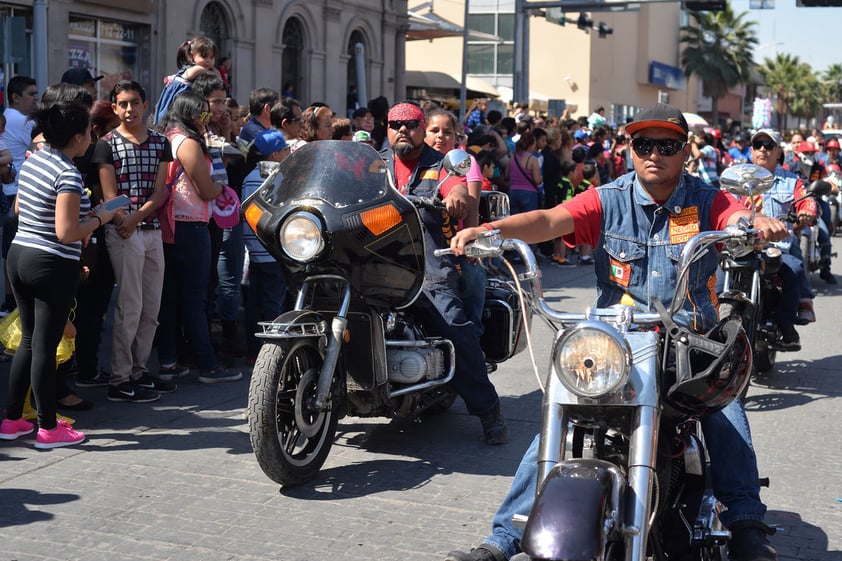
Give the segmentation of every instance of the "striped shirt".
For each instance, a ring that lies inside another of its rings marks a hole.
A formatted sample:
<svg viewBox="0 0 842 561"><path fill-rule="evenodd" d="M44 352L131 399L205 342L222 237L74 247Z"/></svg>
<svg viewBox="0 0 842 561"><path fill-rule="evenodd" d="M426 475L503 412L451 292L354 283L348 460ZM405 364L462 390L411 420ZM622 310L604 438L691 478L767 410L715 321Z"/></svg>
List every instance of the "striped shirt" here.
<svg viewBox="0 0 842 561"><path fill-rule="evenodd" d="M260 263L271 263L276 261L274 257L264 248L251 228L247 226L243 230L243 236L246 248L248 252L249 262ZM244 180L242 195L244 200L258 189L263 182L265 178L260 176L259 167L255 167Z"/></svg>
<svg viewBox="0 0 842 561"><path fill-rule="evenodd" d="M43 149L36 152L26 159L19 172L18 187L19 221L17 234L11 243L45 251L61 257L78 261L81 253L82 242L63 243L59 241L56 232L56 202L58 193L73 193L80 196L80 219L90 211L90 200L83 187L83 181L80 173L71 160L61 152L45 145Z"/></svg>

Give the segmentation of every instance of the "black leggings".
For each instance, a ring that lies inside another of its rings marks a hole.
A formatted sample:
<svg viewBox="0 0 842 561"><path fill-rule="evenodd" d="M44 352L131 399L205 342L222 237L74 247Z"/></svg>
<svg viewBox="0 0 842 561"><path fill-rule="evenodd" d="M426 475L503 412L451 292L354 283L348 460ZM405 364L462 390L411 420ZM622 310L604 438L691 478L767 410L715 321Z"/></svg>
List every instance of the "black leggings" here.
<svg viewBox="0 0 842 561"><path fill-rule="evenodd" d="M77 287L79 276L79 261L63 258L41 250L13 244L7 256L7 270L20 315L22 339L11 364L8 401L6 418L17 419L21 417L28 386L32 384L38 415L38 427L50 430L56 427L56 350L61 338Z"/></svg>

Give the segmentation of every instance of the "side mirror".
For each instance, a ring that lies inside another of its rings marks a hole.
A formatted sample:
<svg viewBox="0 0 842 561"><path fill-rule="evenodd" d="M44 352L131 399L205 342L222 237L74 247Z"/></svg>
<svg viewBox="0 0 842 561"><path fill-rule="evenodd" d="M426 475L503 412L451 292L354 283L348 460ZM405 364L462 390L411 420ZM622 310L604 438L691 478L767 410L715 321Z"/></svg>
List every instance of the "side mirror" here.
<svg viewBox="0 0 842 561"><path fill-rule="evenodd" d="M731 193L738 196L750 196L762 194L770 189L774 182L774 175L766 169L757 165L751 164L739 164L725 169L720 176L720 185Z"/></svg>
<svg viewBox="0 0 842 561"><path fill-rule="evenodd" d="M813 181L807 188L805 192L809 195L816 198L824 196L830 194L832 189L832 185L828 181L822 180Z"/></svg>
<svg viewBox="0 0 842 561"><path fill-rule="evenodd" d="M442 165L446 172L450 175L461 177L465 177L471 169L471 160L469 155L466 151L459 149L455 149L448 152L444 157Z"/></svg>

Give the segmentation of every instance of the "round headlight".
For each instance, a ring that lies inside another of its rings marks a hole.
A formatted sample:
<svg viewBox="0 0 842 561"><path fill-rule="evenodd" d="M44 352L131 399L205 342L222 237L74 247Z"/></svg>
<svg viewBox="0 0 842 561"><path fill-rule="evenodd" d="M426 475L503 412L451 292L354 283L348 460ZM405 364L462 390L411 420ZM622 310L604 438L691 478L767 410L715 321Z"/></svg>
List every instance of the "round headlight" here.
<svg viewBox="0 0 842 561"><path fill-rule="evenodd" d="M324 247L324 240L322 234L320 220L310 212L299 212L290 216L281 227L279 234L280 245L286 254L293 259L306 262L317 256Z"/></svg>
<svg viewBox="0 0 842 561"><path fill-rule="evenodd" d="M614 328L604 323L591 321L581 323L564 334L556 346L554 363L557 374L563 385L571 392L582 397L595 398L609 395L621 387L627 380L631 363L631 352L626 342Z"/></svg>

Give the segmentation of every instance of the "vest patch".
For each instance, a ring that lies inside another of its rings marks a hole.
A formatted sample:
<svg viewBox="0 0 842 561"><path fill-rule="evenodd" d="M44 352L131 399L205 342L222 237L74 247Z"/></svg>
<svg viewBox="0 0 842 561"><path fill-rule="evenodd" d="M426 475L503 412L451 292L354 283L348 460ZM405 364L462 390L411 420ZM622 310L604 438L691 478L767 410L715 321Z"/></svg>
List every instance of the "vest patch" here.
<svg viewBox="0 0 842 561"><path fill-rule="evenodd" d="M427 169L422 172L420 178L422 180L431 180L438 181L439 175L438 171L434 169Z"/></svg>
<svg viewBox="0 0 842 561"><path fill-rule="evenodd" d="M698 207L693 206L682 209L679 216L671 215L669 226L670 240L670 244L684 244L693 236L700 232Z"/></svg>
<svg viewBox="0 0 842 561"><path fill-rule="evenodd" d="M631 272L631 264L621 262L610 257L609 266L609 280L623 287L628 287L630 282Z"/></svg>

